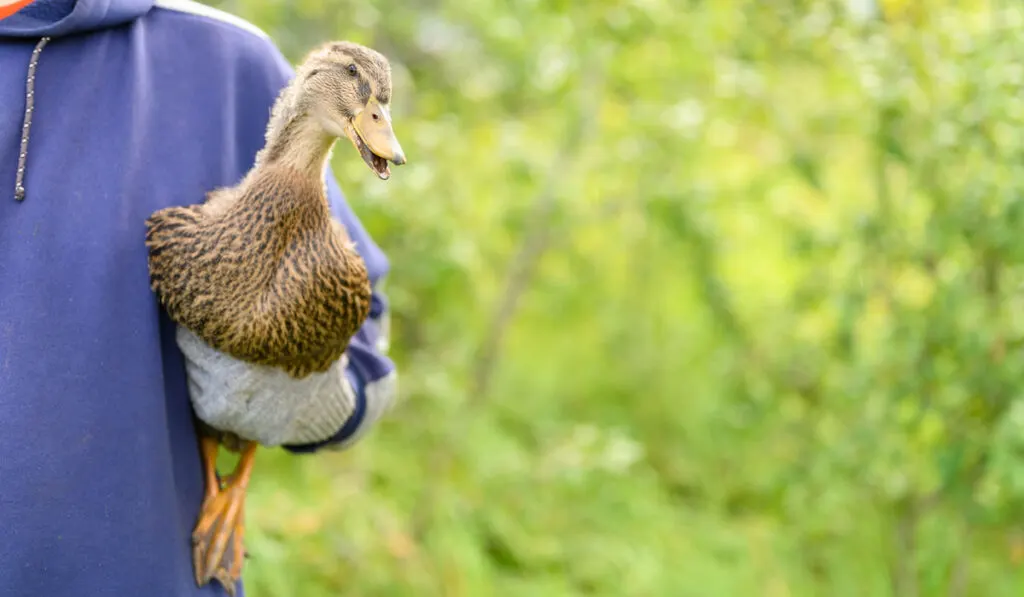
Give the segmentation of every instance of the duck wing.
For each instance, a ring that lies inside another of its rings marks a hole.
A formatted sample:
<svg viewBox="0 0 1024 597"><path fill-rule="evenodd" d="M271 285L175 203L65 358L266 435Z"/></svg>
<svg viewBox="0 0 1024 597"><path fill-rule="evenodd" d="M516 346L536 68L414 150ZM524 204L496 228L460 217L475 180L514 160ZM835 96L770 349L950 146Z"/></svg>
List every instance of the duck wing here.
<svg viewBox="0 0 1024 597"><path fill-rule="evenodd" d="M237 189L215 191L203 205L169 208L158 211L147 220L147 239L152 287L174 321L186 327L211 346L243 361L282 368L296 378L327 370L344 353L350 339L369 314L371 290L365 263L354 249L342 225L330 215L322 187L273 176L257 177Z"/></svg>

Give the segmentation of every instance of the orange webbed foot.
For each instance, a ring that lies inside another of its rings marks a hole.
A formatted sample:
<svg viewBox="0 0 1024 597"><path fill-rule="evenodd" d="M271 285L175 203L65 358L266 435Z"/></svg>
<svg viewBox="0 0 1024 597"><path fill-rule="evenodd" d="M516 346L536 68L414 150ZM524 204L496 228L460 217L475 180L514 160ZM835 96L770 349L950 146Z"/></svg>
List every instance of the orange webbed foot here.
<svg viewBox="0 0 1024 597"><path fill-rule="evenodd" d="M194 572L197 585L203 586L215 579L223 585L230 596L235 597L246 553L244 547L244 503L256 444L248 444L243 448L242 456L234 473L224 480L223 485L217 480L215 469L209 467L215 466L216 444L209 445L204 437L203 456L207 471L207 488L198 520L192 535ZM214 454L209 458L208 451Z"/></svg>

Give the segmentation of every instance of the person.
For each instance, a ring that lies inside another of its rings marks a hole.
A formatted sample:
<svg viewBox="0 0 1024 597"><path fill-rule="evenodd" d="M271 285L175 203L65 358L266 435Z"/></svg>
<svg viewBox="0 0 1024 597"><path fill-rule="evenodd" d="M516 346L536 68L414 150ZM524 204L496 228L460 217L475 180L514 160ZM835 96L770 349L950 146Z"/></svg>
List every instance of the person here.
<svg viewBox="0 0 1024 597"><path fill-rule="evenodd" d="M82 597L101 596L194 597L226 594L216 581L198 588L193 576L190 539L203 497L203 477L193 408L182 353L175 341L175 328L149 287L144 220L157 209L200 202L209 190L236 183L251 166L262 143L272 104L295 71L267 35L239 18L187 0L38 0L0 23L0 531L0 595L14 597ZM344 224L366 262L374 289L370 317L348 346L345 374L353 404L324 437L282 438L280 445L297 456L353 446L393 402L398 373L387 352L388 304L381 285L390 268L387 257L361 225L329 169L324 173L333 214ZM261 422L250 416L245 425L279 425L288 417L272 416ZM262 429L264 436L280 436L279 429Z"/></svg>

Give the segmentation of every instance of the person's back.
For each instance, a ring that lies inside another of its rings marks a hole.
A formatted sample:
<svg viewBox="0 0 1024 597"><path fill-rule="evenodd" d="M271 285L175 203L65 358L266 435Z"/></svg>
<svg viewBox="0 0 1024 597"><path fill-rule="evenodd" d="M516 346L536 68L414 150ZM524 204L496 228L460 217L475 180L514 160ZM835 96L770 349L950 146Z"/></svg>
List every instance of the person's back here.
<svg viewBox="0 0 1024 597"><path fill-rule="evenodd" d="M244 22L191 2L139 0L42 0L0 23L0 531L0 596L61 597L121 596L174 597L224 594L216 582L199 589L193 579L189 538L202 500L203 477L182 360L172 326L150 290L144 241L144 219L161 207L199 202L210 189L236 182L250 166L261 145L271 105L293 72L268 38ZM375 293L371 319L351 345L348 376L361 395L393 391L394 365L377 350L379 322L386 308L381 295ZM386 272L389 264L343 201L334 180L328 177L334 213L347 225L376 283ZM341 439L351 444L354 423L320 444L292 448L308 452Z"/></svg>

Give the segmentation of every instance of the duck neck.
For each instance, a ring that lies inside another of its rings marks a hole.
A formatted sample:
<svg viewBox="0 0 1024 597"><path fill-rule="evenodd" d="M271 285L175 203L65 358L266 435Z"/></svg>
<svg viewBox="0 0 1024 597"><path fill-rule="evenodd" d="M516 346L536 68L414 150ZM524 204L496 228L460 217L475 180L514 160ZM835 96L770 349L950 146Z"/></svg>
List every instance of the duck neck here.
<svg viewBox="0 0 1024 597"><path fill-rule="evenodd" d="M320 179L330 155L336 138L327 133L302 106L293 87L284 90L274 106L267 129L265 146L256 156L256 166L275 164L286 166L313 179Z"/></svg>

